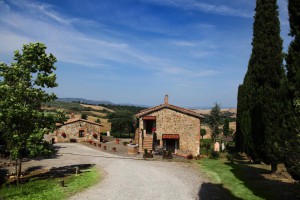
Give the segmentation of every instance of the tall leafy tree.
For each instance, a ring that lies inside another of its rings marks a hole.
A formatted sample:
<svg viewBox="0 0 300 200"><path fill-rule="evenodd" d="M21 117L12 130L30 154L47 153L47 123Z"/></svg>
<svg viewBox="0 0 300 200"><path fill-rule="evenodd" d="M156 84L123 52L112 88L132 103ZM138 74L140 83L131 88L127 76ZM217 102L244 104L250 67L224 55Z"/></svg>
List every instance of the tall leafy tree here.
<svg viewBox="0 0 300 200"><path fill-rule="evenodd" d="M293 39L289 46L288 53L286 58L287 80L286 86L287 90L286 96L287 98L286 114L285 129L283 136L285 142L284 147L285 152L284 161L286 167L289 172L295 179L300 180L300 115L300 111L299 107L300 103L300 0L289 0L288 5L289 14L290 30L290 35Z"/></svg>
<svg viewBox="0 0 300 200"><path fill-rule="evenodd" d="M278 17L278 8L276 0L257 0L256 5L253 29L253 39L252 43L253 47L251 57L249 61L248 70L245 77L243 85L243 92L246 96L244 100L244 106L248 109L245 109L240 117L243 118L244 123L243 127L249 131L249 138L244 140L247 141L250 153L258 156L267 164L271 164L272 168L272 171L276 171L278 162L281 160L282 155L279 148L280 136L282 125L282 105L281 84L284 77L284 70L282 64L283 60L282 45L282 40L280 37L280 23Z"/></svg>
<svg viewBox="0 0 300 200"><path fill-rule="evenodd" d="M46 148L47 144L43 139L45 133L47 134L55 129L55 123L60 122L65 119L63 112L44 112L41 108L42 103L53 100L57 97L53 93L49 94L43 89L57 87L54 63L56 62L56 58L51 54L45 54L46 46L41 43L31 43L23 46L22 52L14 51L14 61L10 66L4 63L0 63L0 130L4 135L11 157L16 160L17 165L16 170L16 179L18 184L21 172L22 160L23 156L33 156L44 153L46 154L50 151Z"/></svg>
<svg viewBox="0 0 300 200"><path fill-rule="evenodd" d="M208 116L207 122L211 130L211 137L213 140L221 133L221 129L220 127L222 122L221 115L221 110L220 105L216 103L211 109L210 114Z"/></svg>
<svg viewBox="0 0 300 200"><path fill-rule="evenodd" d="M133 130L134 116L131 111L125 110L118 110L114 112L108 114L108 121L111 122L111 131L115 133L119 133L119 136L121 136L121 134L126 132L131 133Z"/></svg>

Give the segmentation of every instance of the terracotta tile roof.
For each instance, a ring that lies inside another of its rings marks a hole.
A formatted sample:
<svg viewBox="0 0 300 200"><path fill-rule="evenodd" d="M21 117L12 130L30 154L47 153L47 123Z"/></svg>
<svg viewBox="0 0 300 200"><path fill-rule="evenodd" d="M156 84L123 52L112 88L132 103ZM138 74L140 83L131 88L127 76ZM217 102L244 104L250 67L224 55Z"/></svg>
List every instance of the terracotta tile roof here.
<svg viewBox="0 0 300 200"><path fill-rule="evenodd" d="M169 104L162 104L158 106L157 106L147 109L143 110L139 113L135 115L138 119L139 118L150 113L166 108L173 110L189 115L193 116L197 118L202 119L204 118L204 116L191 110L183 108Z"/></svg>
<svg viewBox="0 0 300 200"><path fill-rule="evenodd" d="M101 126L103 127L104 126L100 124L95 122L83 119L77 118L70 118L72 119L68 119L65 123L64 121L64 124L55 124L58 126L62 126L72 123L79 121L85 122L96 125Z"/></svg>

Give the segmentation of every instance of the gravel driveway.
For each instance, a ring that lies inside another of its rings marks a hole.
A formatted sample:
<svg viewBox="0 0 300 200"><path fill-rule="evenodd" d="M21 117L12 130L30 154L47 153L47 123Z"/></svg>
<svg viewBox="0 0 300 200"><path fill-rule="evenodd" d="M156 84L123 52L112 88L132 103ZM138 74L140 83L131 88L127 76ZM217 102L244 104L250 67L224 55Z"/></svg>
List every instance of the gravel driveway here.
<svg viewBox="0 0 300 200"><path fill-rule="evenodd" d="M112 199L131 199L181 199L185 200L190 199L199 199L199 193L201 185L204 181L197 169L191 163L160 161L150 161L138 159L122 157L110 154L76 143L62 143L56 144L60 147L57 158L34 161L36 165L42 166L46 168L57 167L78 164L94 164L103 170L104 180L92 187L70 198L71 200L82 199L101 199L105 200Z"/></svg>

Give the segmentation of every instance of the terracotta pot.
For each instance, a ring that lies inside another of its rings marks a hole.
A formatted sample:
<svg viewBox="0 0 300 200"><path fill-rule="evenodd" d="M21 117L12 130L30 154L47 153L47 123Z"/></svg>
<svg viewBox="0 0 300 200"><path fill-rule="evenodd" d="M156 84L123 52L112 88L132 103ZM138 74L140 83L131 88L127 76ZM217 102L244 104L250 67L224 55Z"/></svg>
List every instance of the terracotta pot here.
<svg viewBox="0 0 300 200"><path fill-rule="evenodd" d="M137 155L138 153L138 146L135 147L127 146L128 151L128 155Z"/></svg>
<svg viewBox="0 0 300 200"><path fill-rule="evenodd" d="M117 144L119 144L119 139L116 139L115 142Z"/></svg>

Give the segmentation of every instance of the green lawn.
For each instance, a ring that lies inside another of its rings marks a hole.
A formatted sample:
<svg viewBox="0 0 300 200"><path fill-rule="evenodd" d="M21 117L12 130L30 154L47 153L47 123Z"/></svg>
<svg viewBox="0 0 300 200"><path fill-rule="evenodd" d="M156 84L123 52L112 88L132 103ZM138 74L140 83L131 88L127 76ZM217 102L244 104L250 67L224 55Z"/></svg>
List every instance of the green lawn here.
<svg viewBox="0 0 300 200"><path fill-rule="evenodd" d="M250 163L244 159L236 159L234 163L230 163L230 162L223 158L218 160L205 158L196 162L199 164L201 172L212 182L208 185L215 189L214 191L222 191L228 199L245 199L249 200L268 199L276 200L289 199L295 199L295 197L300 197L300 193L299 186L283 176L278 176L270 173L270 166L263 164L256 164ZM283 169L283 165L281 165L281 169Z"/></svg>
<svg viewBox="0 0 300 200"><path fill-rule="evenodd" d="M212 182L213 183L217 184L221 184L232 193L232 195L238 198L250 200L252 200L265 199L254 195L252 191L246 187L244 182L240 180L232 173L233 167L225 164L226 160L220 160L210 159L206 158L208 159L203 159L197 162L199 163L201 172L205 172L204 173L208 179L209 178Z"/></svg>
<svg viewBox="0 0 300 200"><path fill-rule="evenodd" d="M53 178L41 179L31 178L29 182L22 184L18 187L14 185L4 186L0 189L0 199L10 199L15 200L13 199L24 200L61 200L71 196L74 194L79 192L95 184L100 180L101 176L100 172L94 166L93 168L82 170L81 171L80 175L71 175L64 178L65 183L65 187L59 187L59 181L62 178Z"/></svg>

